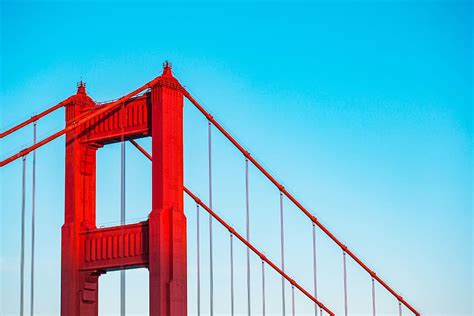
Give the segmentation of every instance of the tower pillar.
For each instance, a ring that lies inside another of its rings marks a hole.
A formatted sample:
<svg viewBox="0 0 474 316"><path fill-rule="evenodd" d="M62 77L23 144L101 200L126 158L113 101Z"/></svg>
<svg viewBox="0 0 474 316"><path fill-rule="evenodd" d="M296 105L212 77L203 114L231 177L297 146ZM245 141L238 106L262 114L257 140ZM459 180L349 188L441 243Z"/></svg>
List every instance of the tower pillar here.
<svg viewBox="0 0 474 316"><path fill-rule="evenodd" d="M172 74L170 65L165 63L163 73L158 84L151 89L152 125L152 210L149 217L149 256L150 316L187 316L187 292L186 243L186 219L184 214L183 197L183 95L181 86Z"/></svg>
<svg viewBox="0 0 474 316"><path fill-rule="evenodd" d="M86 145L80 142L80 136L83 131L83 127L79 127L66 134L65 189L65 220L62 227L61 250L61 315L77 316L82 315L98 316L98 272L88 272L80 271L80 257L79 250L81 246L79 235L82 231L96 227L95 201L96 197L96 146L90 144ZM92 99L86 95L85 84L81 81L78 86L77 93L74 97L73 102L66 106L66 124L70 124L75 119L95 105Z"/></svg>

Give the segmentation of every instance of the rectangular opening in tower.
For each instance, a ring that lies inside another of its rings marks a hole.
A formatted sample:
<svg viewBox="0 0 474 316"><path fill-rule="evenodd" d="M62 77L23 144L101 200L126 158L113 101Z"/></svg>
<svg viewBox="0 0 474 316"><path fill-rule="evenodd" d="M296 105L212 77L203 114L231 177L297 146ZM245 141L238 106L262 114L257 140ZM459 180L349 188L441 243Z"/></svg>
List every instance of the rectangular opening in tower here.
<svg viewBox="0 0 474 316"><path fill-rule="evenodd" d="M148 270L144 268L128 270L125 273L125 307L126 315L149 315L149 276ZM121 271L112 271L100 276L99 283L99 316L113 316L120 315L120 277Z"/></svg>
<svg viewBox="0 0 474 316"><path fill-rule="evenodd" d="M122 142L105 145L97 150L96 185L96 219L97 227L111 227L121 225L122 183ZM124 197L125 205L125 224L137 223L147 220L151 207L151 162L145 157L129 142L125 140L125 166L124 170L125 180L125 193ZM150 138L145 138L137 141L143 146L149 150L151 146Z"/></svg>

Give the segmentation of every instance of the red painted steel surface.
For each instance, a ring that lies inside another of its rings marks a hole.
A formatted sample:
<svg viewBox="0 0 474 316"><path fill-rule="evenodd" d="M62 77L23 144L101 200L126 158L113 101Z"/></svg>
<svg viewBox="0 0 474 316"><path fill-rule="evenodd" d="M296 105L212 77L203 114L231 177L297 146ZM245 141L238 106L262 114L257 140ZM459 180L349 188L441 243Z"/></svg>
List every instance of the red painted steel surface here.
<svg viewBox="0 0 474 316"><path fill-rule="evenodd" d="M61 316L69 315L73 316L84 315L98 315L98 294L99 276L104 271L81 271L82 262L80 255L80 235L83 231L96 228L95 202L96 198L96 153L98 146L84 144L78 136L83 130L83 124L75 129L69 129L66 133L65 192L65 221L62 227L61 272ZM81 88L66 107L66 128L86 111L94 108L95 103Z"/></svg>
<svg viewBox="0 0 474 316"><path fill-rule="evenodd" d="M246 239L240 234L231 226L219 216L209 207L203 202L190 190L187 187L183 186L183 190L188 195L198 204L203 208L214 218L227 229L231 233L243 243L247 247L251 250L278 273L299 290L323 310L331 316L335 315L334 313L305 289L297 282L281 269L272 261L269 259L260 251ZM131 143L151 161L153 160L151 155L142 147L135 141L131 140Z"/></svg>
<svg viewBox="0 0 474 316"><path fill-rule="evenodd" d="M227 229L231 233L243 243L247 247L253 252L261 258L261 260L268 264L270 266L293 286L299 290L307 297L317 305L323 310L331 316L336 315L320 301L311 294L297 282L293 279L273 262L269 259L252 244L246 239L241 235L231 226L219 216L210 208L188 189L184 186L184 191L198 204L203 208L215 219Z"/></svg>
<svg viewBox="0 0 474 316"><path fill-rule="evenodd" d="M122 141L122 136L126 139L130 139L142 137L151 136L151 107L150 92L143 95L126 101L123 106L120 106L109 112L103 113L84 123L84 135L83 140L87 142L103 144L107 144ZM94 108L91 113L100 109L109 104L103 104Z"/></svg>
<svg viewBox="0 0 474 316"><path fill-rule="evenodd" d="M182 87L172 75L170 67L165 67L162 77L158 84L151 89L152 117L152 153L155 158L152 163L152 210L149 217L149 231L150 239L149 250L150 294L150 315L187 315L187 273L186 240L186 219L184 214L183 179L183 100Z"/></svg>
<svg viewBox="0 0 474 316"><path fill-rule="evenodd" d="M100 274L112 269L148 266L150 273L150 315L186 315L186 221L183 211L183 149L182 118L183 95L187 97L267 178L344 251L404 305L416 315L421 315L341 242L302 205L271 175L184 89L172 75L170 68L166 63L163 74L118 100L100 105L87 96L83 85L78 86L78 93L18 125L0 134L2 138L61 107L66 106L66 127L50 136L0 162L0 168L66 133L66 191L65 222L62 228L62 278L61 315L97 315L97 304L98 282ZM97 149L106 144L121 141L122 136L141 149L132 139L152 135L154 161L152 169L152 209L148 223L143 223L133 228L127 224L118 228L99 229L95 228L95 158ZM141 253L131 255L130 244L114 247L114 238L123 238L129 229L133 230L134 246L138 241ZM107 249L111 248L113 258L103 259L109 253L100 252L101 260L92 259L92 244L98 245L99 240ZM113 249L129 249L126 258L113 257ZM135 96L146 89L152 90L140 96Z"/></svg>
<svg viewBox="0 0 474 316"><path fill-rule="evenodd" d="M66 133L65 220L62 230L61 289L61 316L98 316L99 275L111 270L145 267L149 269L150 315L167 315L185 316L187 311L186 222L183 210L183 102L182 87L172 75L169 65L165 64L163 75L123 98L106 104L96 104L87 94L83 85L79 86L77 94L71 97L66 107L66 128L46 139L44 144L55 138L58 133ZM106 144L121 141L122 135L128 140L151 135L155 159L152 166L152 209L147 222L106 228L96 228L96 151ZM141 96L132 97L147 88L152 89ZM7 163L17 158L13 155Z"/></svg>
<svg viewBox="0 0 474 316"><path fill-rule="evenodd" d="M71 121L66 120L66 127L63 129L49 136L33 145L28 147L5 159L0 162L0 167L2 167L21 157L26 155L35 150L45 145L61 136L77 129L90 120L100 115L116 108L123 103L144 90L155 86L162 78L160 76L115 101L107 104L102 107L98 108L94 111L86 111L80 115L74 116ZM70 98L68 98L70 105L72 101L71 98L76 98L83 93L81 92Z"/></svg>
<svg viewBox="0 0 474 316"><path fill-rule="evenodd" d="M104 270L108 271L117 270L124 268L139 268L148 266L148 221L141 223L89 230L84 231L80 233L80 260L81 264L79 268L84 271L88 270L93 271Z"/></svg>

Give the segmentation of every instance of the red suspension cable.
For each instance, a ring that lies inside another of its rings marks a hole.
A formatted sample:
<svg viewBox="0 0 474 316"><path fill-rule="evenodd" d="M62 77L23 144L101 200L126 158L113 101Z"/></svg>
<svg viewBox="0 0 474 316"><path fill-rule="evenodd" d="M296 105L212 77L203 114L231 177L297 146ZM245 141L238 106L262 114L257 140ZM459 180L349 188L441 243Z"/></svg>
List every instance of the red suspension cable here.
<svg viewBox="0 0 474 316"><path fill-rule="evenodd" d="M340 241L313 215L290 193L260 164L211 116L183 87L183 93L186 98L193 103L204 116L247 158L250 161L293 203L314 223L331 239L345 252L375 279L380 284L395 297L402 304L416 315L421 315L417 311L386 283L379 277L350 250ZM152 86L159 80L159 76L151 81L121 98L88 115L81 116L71 124L63 129L27 148L22 150L15 154L0 162L0 167L4 166L20 157L22 157L46 144L72 130L89 120L97 116L114 108L131 97ZM33 122L62 107L71 102L71 97L54 106L0 134L0 139Z"/></svg>
<svg viewBox="0 0 474 316"><path fill-rule="evenodd" d="M376 280L401 303L410 310L417 316L421 314L413 307L401 296L379 277L350 250L338 239L313 215L290 193L286 190L284 186L277 181L262 165L251 156L249 152L242 147L213 117L209 112L208 112L183 88L184 95L206 118L208 120L213 123L216 128L258 169L291 201L314 223L331 239L345 252Z"/></svg>
<svg viewBox="0 0 474 316"><path fill-rule="evenodd" d="M283 277L294 287L301 291L302 293L319 306L326 312L332 316L336 315L332 311L327 308L323 303L319 301L312 295L307 291L298 283L294 280L269 259L261 252L250 243L232 227L228 224L221 218L186 187L183 187L185 193L193 199L197 203L209 213L210 215L227 229L237 238L264 261Z"/></svg>
<svg viewBox="0 0 474 316"><path fill-rule="evenodd" d="M268 264L270 266L293 286L302 292L306 296L316 304L323 310L331 316L335 316L335 313L334 313L307 291L298 283L282 270L249 242L232 227L228 224L221 218L210 208L195 195L187 188L184 185L183 188L184 192L189 196L199 205L204 209L216 220L226 228L231 234L237 238L253 252L261 258L261 260ZM138 149L150 160L152 160L152 156L135 141L130 142Z"/></svg>
<svg viewBox="0 0 474 316"><path fill-rule="evenodd" d="M66 105L71 102L71 96L63 101L38 114L33 116L29 119L9 129L4 132L0 133L0 139L30 124L37 121L43 117Z"/></svg>
<svg viewBox="0 0 474 316"><path fill-rule="evenodd" d="M131 143L143 154L151 161L152 161L152 156L141 146L134 140L133 139L128 141L130 141L130 143Z"/></svg>
<svg viewBox="0 0 474 316"><path fill-rule="evenodd" d="M70 131L75 129L79 126L86 122L104 113L113 109L133 96L148 88L150 88L157 83L160 79L160 77L156 77L156 78L147 83L139 88L135 90L113 102L102 107L90 114L82 116L78 119L72 122L70 125L48 137L37 143L19 152L0 162L0 168L15 160L46 144Z"/></svg>

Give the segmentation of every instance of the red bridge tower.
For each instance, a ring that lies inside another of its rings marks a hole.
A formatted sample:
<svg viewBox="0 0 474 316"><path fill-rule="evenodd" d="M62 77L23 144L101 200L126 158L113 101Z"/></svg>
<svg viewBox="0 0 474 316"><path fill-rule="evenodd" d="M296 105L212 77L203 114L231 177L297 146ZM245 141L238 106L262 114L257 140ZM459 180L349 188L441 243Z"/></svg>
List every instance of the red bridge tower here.
<svg viewBox="0 0 474 316"><path fill-rule="evenodd" d="M173 76L169 64L165 63L163 73L147 93L124 102L122 106L100 115L66 134L65 211L65 221L62 229L61 316L98 315L98 291L100 275L108 271L146 267L149 271L149 292L150 316L187 315L186 220L183 210L183 88ZM104 228L96 228L96 151L105 145L146 136L152 136L152 208L148 220L140 223ZM86 93L85 85L81 83L73 100L66 108L66 126L79 117L90 114L104 106L95 103Z"/></svg>

